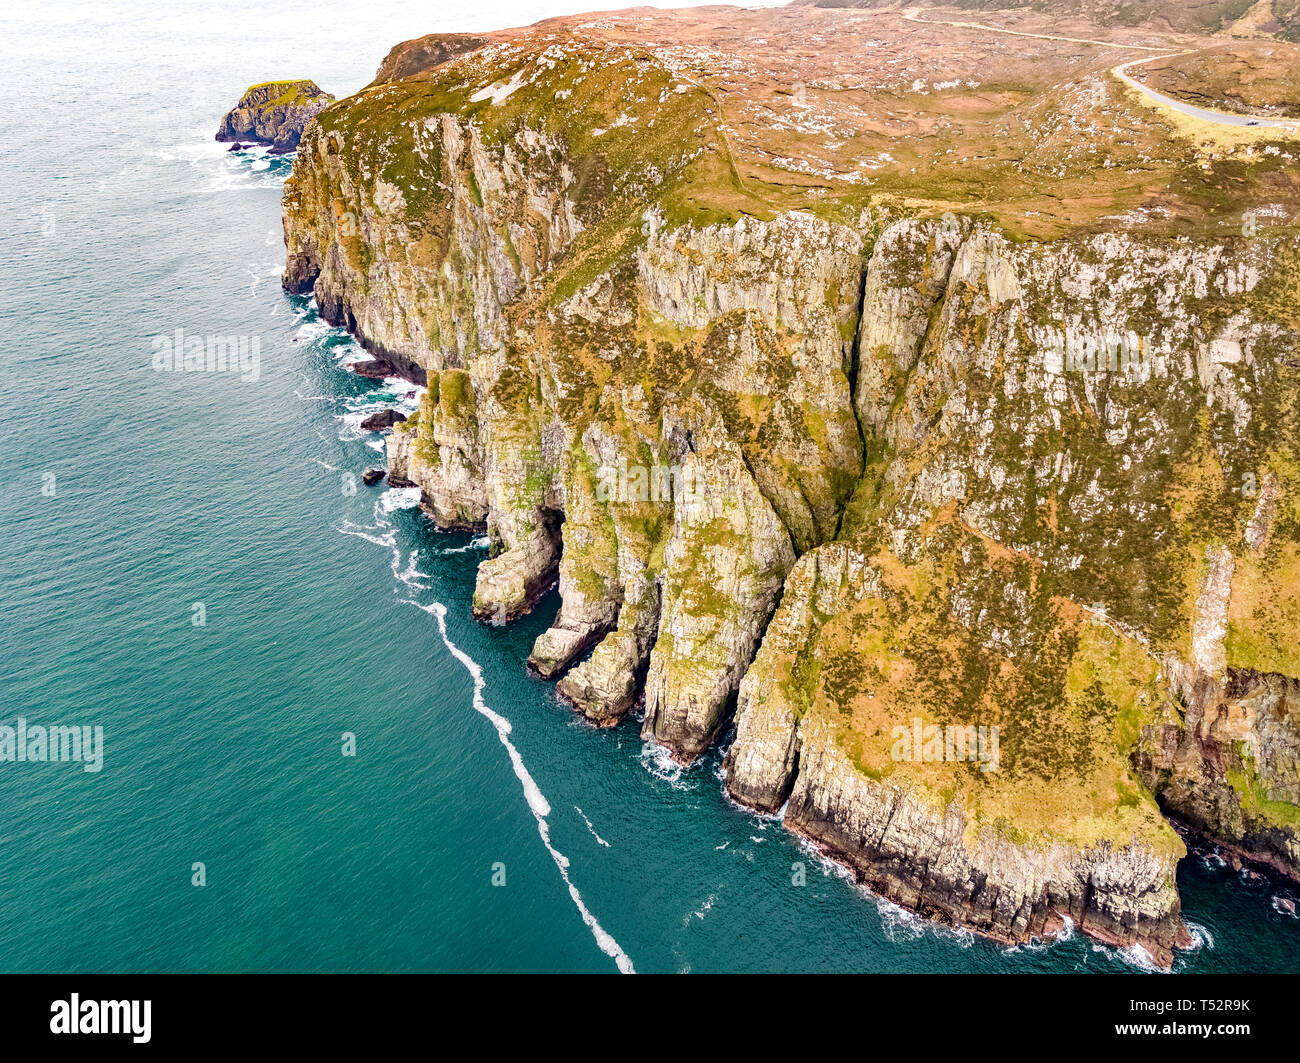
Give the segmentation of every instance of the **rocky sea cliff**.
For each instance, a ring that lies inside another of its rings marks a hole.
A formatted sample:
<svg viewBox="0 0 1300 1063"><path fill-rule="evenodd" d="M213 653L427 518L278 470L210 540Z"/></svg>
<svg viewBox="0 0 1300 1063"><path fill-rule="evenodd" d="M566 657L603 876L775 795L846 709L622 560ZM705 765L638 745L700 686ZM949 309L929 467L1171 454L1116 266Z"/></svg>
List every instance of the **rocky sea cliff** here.
<svg viewBox="0 0 1300 1063"><path fill-rule="evenodd" d="M640 708L642 736L689 764L735 724L724 783L734 800L771 814L846 864L873 890L913 910L1013 943L1072 924L1103 942L1142 946L1162 965L1187 941L1174 873L1187 848L1167 816L1230 851L1300 880L1300 403L1300 237L1281 225L1241 234L1094 224L1031 239L995 211L938 210L856 187L797 206L743 174L716 92L658 53L561 26L506 35L429 37L394 48L374 84L307 121L284 197L285 289L313 295L325 320L347 327L382 364L427 387L417 414L393 426L386 442L390 479L415 484L440 528L485 531L492 546L478 573L474 615L504 623L530 610L557 581L563 605L528 662L593 723L611 726Z"/></svg>

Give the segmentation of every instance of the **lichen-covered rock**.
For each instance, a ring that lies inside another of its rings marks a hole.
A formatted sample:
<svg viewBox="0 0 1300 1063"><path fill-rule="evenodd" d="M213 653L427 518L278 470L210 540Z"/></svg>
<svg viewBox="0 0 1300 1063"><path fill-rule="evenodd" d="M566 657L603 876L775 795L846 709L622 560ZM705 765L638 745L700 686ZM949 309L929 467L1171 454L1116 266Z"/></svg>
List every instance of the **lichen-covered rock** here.
<svg viewBox="0 0 1300 1063"><path fill-rule="evenodd" d="M646 704L642 736L666 745L684 759L692 759L707 748L723 723L723 713L749 665L795 556L788 532L748 472L735 444L726 439L716 422L693 431L682 469L698 486L676 504L672 533L663 556L664 581L659 632L651 654L645 692Z"/></svg>
<svg viewBox="0 0 1300 1063"><path fill-rule="evenodd" d="M575 668L557 683L557 693L599 726L609 726L621 720L634 706L644 680L645 668L659 623L659 586L650 576L642 574L629 580L624 589L624 599L619 612L617 628L603 639L589 658Z"/></svg>
<svg viewBox="0 0 1300 1063"><path fill-rule="evenodd" d="M431 70L452 59L481 47L488 42L485 38L468 34L443 33L432 34L396 45L390 51L381 64L375 78L375 84L395 81Z"/></svg>
<svg viewBox="0 0 1300 1063"><path fill-rule="evenodd" d="M777 811L786 800L794 783L799 752L799 719L809 706L808 668L815 656L818 627L817 618L832 614L850 602L877 593L878 580L867 557L846 544L832 543L803 556L785 583L782 604L764 636L762 653L745 675L739 688L736 735L724 762L729 793L740 802L768 813Z"/></svg>
<svg viewBox="0 0 1300 1063"><path fill-rule="evenodd" d="M990 557L988 544L971 533L937 527L938 533L909 566L884 548L873 555L836 542L802 557L740 691L736 739L725 760L727 790L738 801L771 812L788 800L784 823L828 848L855 869L872 889L915 910L1013 942L1060 926L1065 917L1101 941L1142 945L1162 963L1181 940L1174 869L1184 849L1128 760L1139 727L1173 708L1174 695L1141 645L1041 589L1017 590L1031 566L1011 557Z"/></svg>
<svg viewBox="0 0 1300 1063"><path fill-rule="evenodd" d="M262 83L249 88L237 104L223 119L215 139L219 141L247 141L269 145L272 154L286 154L296 150L308 122L336 100L310 80L288 80Z"/></svg>
<svg viewBox="0 0 1300 1063"><path fill-rule="evenodd" d="M854 407L865 430L882 433L890 416L890 404L920 356L920 346L929 326L931 313L945 292L954 254L961 241L962 229L957 223L944 227L903 220L888 226L876 241L866 276L858 338L858 367Z"/></svg>
<svg viewBox="0 0 1300 1063"><path fill-rule="evenodd" d="M1183 714L1168 714L1143 728L1138 761L1148 786L1160 795L1161 803L1184 823L1242 857L1269 865L1296 881L1300 875L1300 679L1233 669L1227 676L1212 676L1173 658L1167 665L1181 696Z"/></svg>
<svg viewBox="0 0 1300 1063"><path fill-rule="evenodd" d="M394 423L385 444L390 472L423 488L422 503L444 530L478 531L485 527L488 506L478 444L473 390L464 371L451 369L429 375L428 386L415 416Z"/></svg>
<svg viewBox="0 0 1300 1063"><path fill-rule="evenodd" d="M968 226L955 233L905 220L885 230L868 265L863 319L856 399L871 463L835 542L806 555L787 581L781 606L740 689L735 743L726 757L728 791L739 801L770 812L789 799L785 823L836 851L875 889L915 909L1016 941L1065 915L1102 941L1140 942L1163 963L1179 939L1173 870L1182 846L1162 821L1156 798L1203 834L1295 876L1298 724L1290 655L1280 631L1299 587L1290 571L1294 513L1274 479L1294 462L1295 320L1276 313L1270 292L1291 283L1292 246L1157 247L1114 236L1023 247ZM921 728L999 727L999 767L987 772L965 760L897 758L893 740L916 720ZM868 824L906 822L909 833L884 846ZM975 888L1001 891L1005 909L987 912ZM1267 662L1281 674L1244 673L1243 661ZM843 576L848 545L861 557L852 580ZM1123 885L1101 898L1095 872ZM822 760L811 763L808 734L820 735Z"/></svg>

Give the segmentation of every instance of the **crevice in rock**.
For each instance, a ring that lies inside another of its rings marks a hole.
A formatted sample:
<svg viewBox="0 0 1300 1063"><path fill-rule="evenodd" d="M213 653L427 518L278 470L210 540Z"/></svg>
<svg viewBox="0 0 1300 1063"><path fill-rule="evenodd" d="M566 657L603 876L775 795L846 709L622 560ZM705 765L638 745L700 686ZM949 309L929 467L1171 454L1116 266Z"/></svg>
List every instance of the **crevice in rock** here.
<svg viewBox="0 0 1300 1063"><path fill-rule="evenodd" d="M861 359L861 345L868 279L870 267L868 258L859 279L855 327L850 349L848 372L849 407L858 435L861 459L860 467L855 478L857 483L846 499L838 507L836 525L832 539L837 541L840 537L847 509L866 471L868 454L866 433L857 404L857 390Z"/></svg>

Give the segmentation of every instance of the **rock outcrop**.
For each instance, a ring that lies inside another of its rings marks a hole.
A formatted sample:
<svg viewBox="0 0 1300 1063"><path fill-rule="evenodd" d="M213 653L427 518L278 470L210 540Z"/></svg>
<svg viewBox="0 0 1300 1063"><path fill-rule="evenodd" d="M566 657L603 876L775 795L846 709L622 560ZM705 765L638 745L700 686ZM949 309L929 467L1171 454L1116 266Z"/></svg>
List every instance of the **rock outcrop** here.
<svg viewBox="0 0 1300 1063"><path fill-rule="evenodd" d="M251 142L269 145L272 154L286 154L296 150L307 123L336 99L309 80L269 81L252 86L244 93L239 102L223 119L215 139L219 141Z"/></svg>
<svg viewBox="0 0 1300 1063"><path fill-rule="evenodd" d="M1027 841L1001 833L995 825L975 828L959 801L942 808L909 786L878 781L856 769L831 729L815 721L803 730L800 769L785 819L786 826L822 846L852 866L872 890L912 910L947 923L966 926L997 940L1014 943L1059 932L1067 918L1090 937L1117 946L1141 945L1159 963L1170 965L1174 949L1192 942L1180 919L1174 869L1182 849L1154 849L1141 843L1078 845L1053 839Z"/></svg>
<svg viewBox="0 0 1300 1063"><path fill-rule="evenodd" d="M382 431L406 420L406 415L397 410L389 408L370 415L363 419L360 426L363 431Z"/></svg>
<svg viewBox="0 0 1300 1063"><path fill-rule="evenodd" d="M384 59L376 75L375 85L399 80L432 70L454 58L475 50L488 43L486 38L468 34L432 34L396 45Z"/></svg>
<svg viewBox="0 0 1300 1063"><path fill-rule="evenodd" d="M1138 760L1146 784L1159 795L1162 806L1203 837L1210 838L1239 857L1268 866L1291 879L1300 881L1300 720L1300 681L1287 676L1236 669L1221 677L1209 676L1174 659L1168 665L1181 696L1182 714L1169 713L1143 728Z"/></svg>
<svg viewBox="0 0 1300 1063"><path fill-rule="evenodd" d="M1073 923L1102 942L1143 946L1162 964L1184 943L1174 869L1186 850L1161 809L1295 878L1300 867L1300 663L1293 634L1300 616L1299 242L1291 233L1192 237L1089 229L1031 242L987 217L936 216L854 186L823 192L757 192L738 166L716 94L662 55L549 27L511 36L428 38L394 49L374 85L324 111L306 129L284 197L287 290L314 295L323 316L428 383L418 411L387 436L389 480L419 485L425 509L442 528L486 529L491 551L478 570L474 615L499 623L524 613L557 583L563 605L529 659L593 723L611 726L643 702L642 735L688 763L715 743L734 709L737 735L725 758L727 791L834 853L876 891L920 912L1014 942Z"/></svg>

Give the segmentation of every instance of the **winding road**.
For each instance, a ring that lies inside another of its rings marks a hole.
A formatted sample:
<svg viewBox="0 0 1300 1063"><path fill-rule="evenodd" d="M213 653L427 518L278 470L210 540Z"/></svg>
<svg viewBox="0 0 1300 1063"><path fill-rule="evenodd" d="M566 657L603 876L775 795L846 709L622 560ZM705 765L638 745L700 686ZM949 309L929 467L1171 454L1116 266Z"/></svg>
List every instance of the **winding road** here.
<svg viewBox="0 0 1300 1063"><path fill-rule="evenodd" d="M1129 68L1187 52L1175 52L1164 55L1131 61L1112 68L1111 73L1127 85L1135 89L1145 96L1180 113L1200 120L1222 125L1240 127L1281 128L1293 133L1300 133L1300 121L1248 114L1241 114L1198 107L1158 92L1127 74Z"/></svg>
<svg viewBox="0 0 1300 1063"><path fill-rule="evenodd" d="M1152 101L1192 118L1218 125L1240 128L1279 128L1294 134L1300 134L1300 121L1260 115L1235 113L1194 106L1156 91L1127 73L1130 68L1162 59L1192 53L1193 49L1170 51L1166 48L1099 40L1011 30L980 23L921 19L919 8L908 8L902 14L903 18L916 23L979 30L1007 35L1161 53L1157 55L1132 60L1112 68L1110 72L1121 81Z"/></svg>

